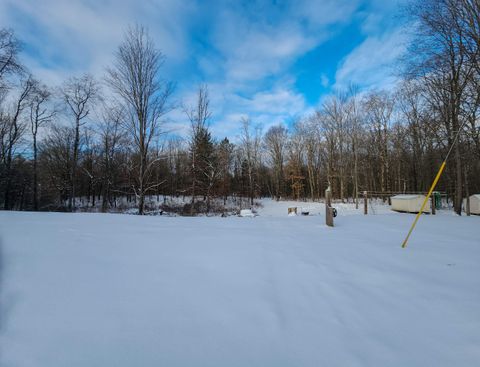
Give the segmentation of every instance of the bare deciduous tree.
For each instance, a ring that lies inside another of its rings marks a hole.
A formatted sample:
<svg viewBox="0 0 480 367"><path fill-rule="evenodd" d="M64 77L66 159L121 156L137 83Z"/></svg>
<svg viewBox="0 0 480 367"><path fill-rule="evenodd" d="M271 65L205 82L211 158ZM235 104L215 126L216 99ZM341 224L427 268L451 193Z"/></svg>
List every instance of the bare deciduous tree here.
<svg viewBox="0 0 480 367"><path fill-rule="evenodd" d="M38 188L38 135L39 129L50 122L54 117L57 111L51 106L49 106L52 96L51 92L46 86L41 84L37 81L33 81L33 88L29 102L29 118L32 137L33 159L33 198L34 210L37 211L39 207Z"/></svg>
<svg viewBox="0 0 480 367"><path fill-rule="evenodd" d="M276 126L272 126L266 133L264 138L267 151L270 157L273 169L274 189L274 193L277 200L284 195L284 161L285 149L287 142L287 131L281 124Z"/></svg>
<svg viewBox="0 0 480 367"><path fill-rule="evenodd" d="M260 136L258 127L252 132L252 121L248 118L242 118L241 121L242 128L241 133L241 151L247 167L248 185L248 196L250 200L250 205L253 206L254 202L256 182L256 177L259 160L260 148Z"/></svg>
<svg viewBox="0 0 480 367"><path fill-rule="evenodd" d="M91 75L87 74L79 78L73 77L65 82L61 89L61 94L69 112L74 117L74 126L75 136L74 140L71 170L71 182L69 202L68 206L71 211L75 211L76 189L77 173L80 145L81 127L86 124L86 117L88 116L98 97L99 91L97 84Z"/></svg>
<svg viewBox="0 0 480 367"><path fill-rule="evenodd" d="M161 121L166 112L170 111L169 98L173 90L173 85L160 79L159 71L164 61L164 55L155 47L154 43L147 30L140 25L128 29L123 42L116 53L116 58L114 66L108 69L107 83L123 103L126 114L126 121L125 125L132 138L138 157L136 184L133 188L138 199L138 211L140 215L144 214L145 194L153 187L149 183L152 165L155 161L150 159L149 154L152 142L159 137Z"/></svg>
<svg viewBox="0 0 480 367"><path fill-rule="evenodd" d="M4 166L5 187L4 190L4 209L11 209L11 200L10 193L12 181L12 163L17 145L23 137L26 129L26 124L22 121L23 113L28 104L28 100L33 88L33 79L29 77L21 83L20 90L9 112L1 116L0 124L1 136L0 148L1 160Z"/></svg>
<svg viewBox="0 0 480 367"><path fill-rule="evenodd" d="M110 203L111 195L111 189L114 184L114 165L115 157L124 138L124 131L122 128L122 123L125 117L123 108L117 105L107 106L105 105L103 109L101 119L98 125L98 132L100 136L102 157L101 161L102 167L101 179L102 181L102 202L101 211L106 212Z"/></svg>
<svg viewBox="0 0 480 367"><path fill-rule="evenodd" d="M369 125L374 145L373 148L379 158L380 183L380 187L382 194L390 190L389 177L390 170L389 151L389 133L392 122L392 115L394 107L394 102L392 96L384 92L372 92L364 99L367 124Z"/></svg>

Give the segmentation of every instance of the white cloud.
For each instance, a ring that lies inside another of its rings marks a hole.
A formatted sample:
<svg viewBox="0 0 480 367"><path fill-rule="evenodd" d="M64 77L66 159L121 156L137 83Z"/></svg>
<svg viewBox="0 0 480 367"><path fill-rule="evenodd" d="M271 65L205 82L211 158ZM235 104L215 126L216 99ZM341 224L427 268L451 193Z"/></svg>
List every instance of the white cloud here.
<svg viewBox="0 0 480 367"><path fill-rule="evenodd" d="M225 121L218 119L213 127L215 132L223 131L225 133L227 128L230 129L231 136L238 134L240 127L239 121L241 116L248 116L252 119L253 123L261 125L264 131L273 125L281 123L285 124L301 116L307 108L305 100L302 94L295 92L291 85L282 83L270 89L257 92L250 97L246 97L233 93L226 95L222 115L230 117ZM237 124L233 124L230 120L233 117L237 118Z"/></svg>
<svg viewBox="0 0 480 367"><path fill-rule="evenodd" d="M380 35L371 35L345 58L336 72L336 79L335 88L340 89L346 89L350 83L358 85L365 88L377 88L390 87L395 81L393 66L400 55L404 52L407 40L405 33L400 29L395 29Z"/></svg>
<svg viewBox="0 0 480 367"><path fill-rule="evenodd" d="M223 68L226 78L241 81L253 81L284 72L297 58L326 40L331 34L330 25L337 23L349 22L358 5L357 1L341 1L335 0L311 1L305 0L288 3L283 10L283 16L272 21L278 11L277 7L271 4L266 6L264 2L247 9L241 6L224 9L218 13L213 34L213 45L217 48L223 59Z"/></svg>
<svg viewBox="0 0 480 367"><path fill-rule="evenodd" d="M252 29L248 31L242 37L238 39L233 35L221 35L222 39L218 41L221 46L221 53L224 55L225 61L224 65L226 78L238 81L255 81L275 74L285 70L294 59L305 52L316 44L314 39L304 35L297 27L290 25L289 26L278 30L273 29Z"/></svg>
<svg viewBox="0 0 480 367"><path fill-rule="evenodd" d="M212 134L219 139L226 137L232 142L239 142L239 134L241 127L241 122L242 118L246 118L249 116L244 113L230 113L223 116L222 120L212 125L211 128Z"/></svg>
<svg viewBox="0 0 480 367"><path fill-rule="evenodd" d="M303 1L296 1L290 12L295 16L307 21L311 28L319 27L323 27L337 23L348 22L353 14L359 6L361 1L357 0L340 1L338 0L330 0L316 1L307 0Z"/></svg>
<svg viewBox="0 0 480 367"><path fill-rule="evenodd" d="M246 104L250 104L253 111L257 112L274 111L276 114L284 116L293 116L302 112L305 107L305 102L303 96L299 94L296 94L291 90L285 87L279 87L272 91L260 92L255 94L251 100L247 100Z"/></svg>

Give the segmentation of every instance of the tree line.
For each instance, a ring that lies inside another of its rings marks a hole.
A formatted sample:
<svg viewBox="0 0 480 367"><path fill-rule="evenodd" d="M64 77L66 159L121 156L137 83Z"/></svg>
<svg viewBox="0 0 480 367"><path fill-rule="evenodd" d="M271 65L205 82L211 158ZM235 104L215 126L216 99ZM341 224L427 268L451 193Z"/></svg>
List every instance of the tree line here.
<svg viewBox="0 0 480 367"><path fill-rule="evenodd" d="M156 47L147 30L138 25L128 29L111 65L100 81L87 74L70 78L57 88L47 86L30 74L20 60L21 43L11 29L0 29L0 205L7 210L77 210L79 198L86 198L88 205L106 212L114 208L119 197L136 203L139 215L151 210L145 198L151 195L185 196L191 201L183 209L184 214L215 211L214 200L226 202L230 196L247 198L252 206L256 197L288 198L320 200L328 185L338 200L357 200L364 190L381 194L427 191L447 151L452 147L452 157L437 188L452 197L455 211L461 213L463 197L480 192L480 122L478 116L480 101L480 4L475 0L429 0L412 3L405 11L415 26L410 47L401 62L401 79L395 89L364 91L353 85L328 97L314 113L299 118L287 128L283 122L264 130L247 116L239 120L240 134L234 140L213 138L210 127L211 111L208 85L199 85L194 105L178 105L174 100L174 84L163 79L161 73L165 56ZM189 136L181 138L167 133L164 128L165 119L173 108L181 109L190 127ZM455 134L460 131L458 143L453 146Z"/></svg>

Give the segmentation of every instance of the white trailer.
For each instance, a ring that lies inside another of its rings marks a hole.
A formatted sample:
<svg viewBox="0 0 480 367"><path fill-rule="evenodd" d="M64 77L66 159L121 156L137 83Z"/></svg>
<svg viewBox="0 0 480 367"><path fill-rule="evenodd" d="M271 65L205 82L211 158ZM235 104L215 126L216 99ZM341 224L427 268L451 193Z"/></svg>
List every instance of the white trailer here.
<svg viewBox="0 0 480 367"><path fill-rule="evenodd" d="M391 197L391 209L399 212L418 213L419 212L423 203L425 199L424 195L417 194L411 195L405 195L401 194L403 195L398 195ZM431 211L431 204L429 200L422 212L427 213Z"/></svg>

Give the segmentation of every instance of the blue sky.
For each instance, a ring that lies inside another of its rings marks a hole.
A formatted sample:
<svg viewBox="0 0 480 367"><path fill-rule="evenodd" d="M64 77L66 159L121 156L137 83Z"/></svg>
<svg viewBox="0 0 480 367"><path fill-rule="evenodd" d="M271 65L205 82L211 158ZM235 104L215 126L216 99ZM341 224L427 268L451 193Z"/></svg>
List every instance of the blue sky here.
<svg viewBox="0 0 480 367"><path fill-rule="evenodd" d="M213 115L210 128L217 137L236 135L240 118L247 115L256 123L266 128L279 122L287 125L318 108L325 97L354 83L364 90L375 88L391 88L395 81L392 66L405 47L407 40L398 13L403 0L299 0L295 1L133 0L0 0L0 24L14 29L25 44L23 57L27 65L34 74L48 84L56 86L69 76L89 72L100 78L109 64L127 26L138 22L147 26L157 46L167 57L162 76L177 83L175 98L179 103L192 103L199 84L206 83L209 87ZM188 128L183 112L178 109L170 114L167 127L183 135Z"/></svg>

